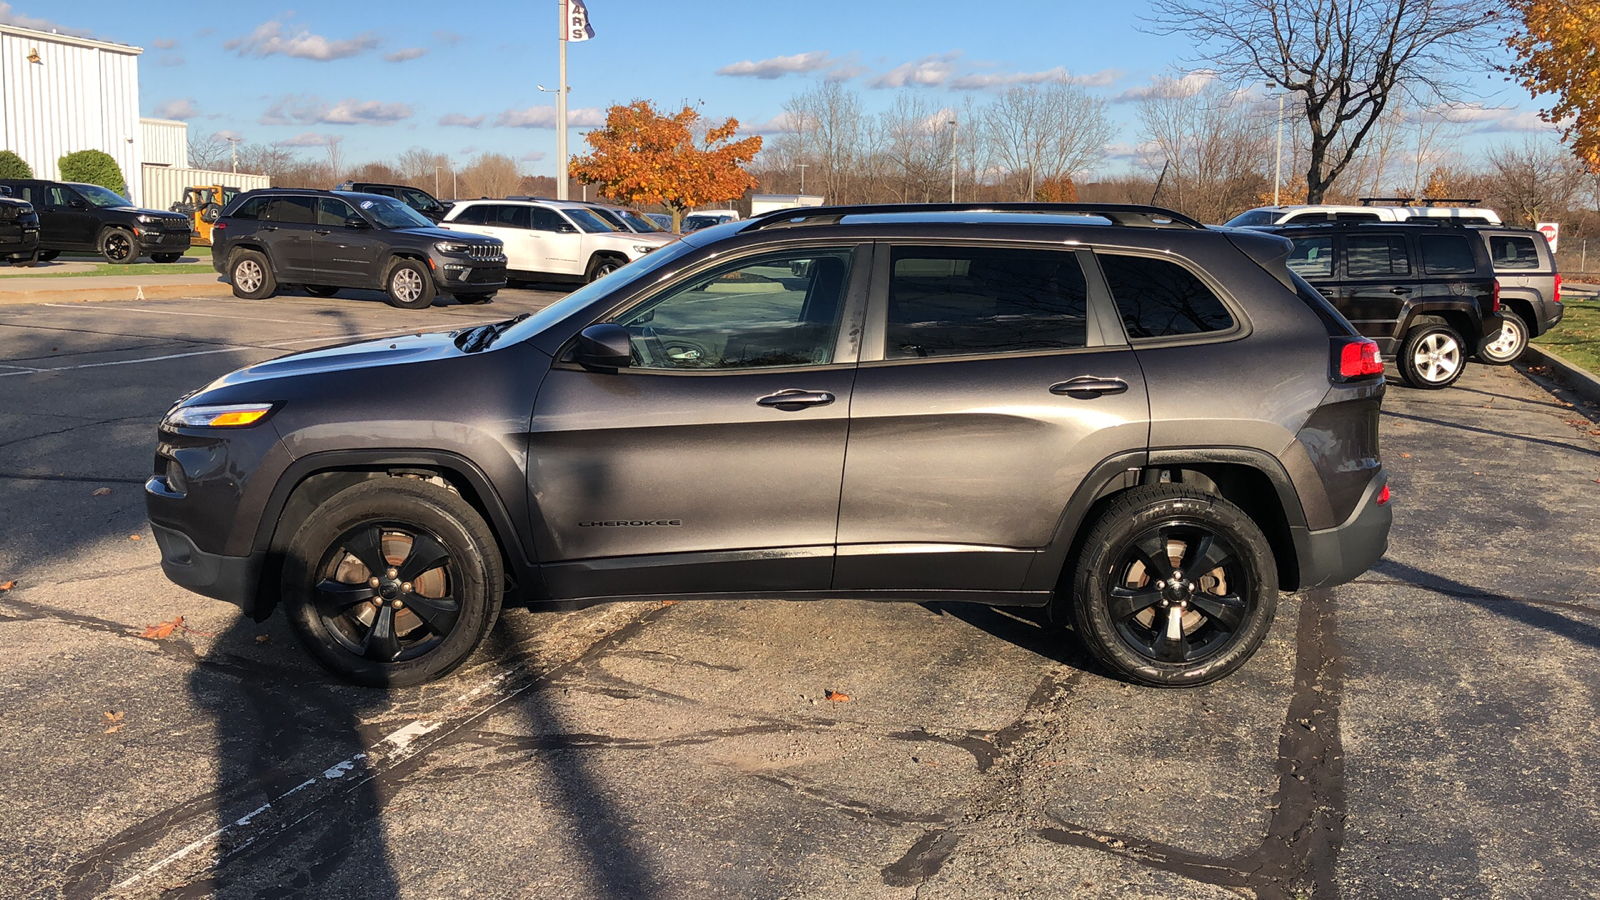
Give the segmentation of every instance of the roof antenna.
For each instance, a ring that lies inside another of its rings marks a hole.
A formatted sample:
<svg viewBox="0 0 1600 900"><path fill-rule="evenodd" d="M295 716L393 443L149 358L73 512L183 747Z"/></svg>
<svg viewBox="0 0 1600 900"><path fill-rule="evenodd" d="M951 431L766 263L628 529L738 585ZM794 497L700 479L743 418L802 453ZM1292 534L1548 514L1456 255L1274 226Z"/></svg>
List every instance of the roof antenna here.
<svg viewBox="0 0 1600 900"><path fill-rule="evenodd" d="M1164 180L1170 166L1170 157L1165 162L1149 202L1152 205L1156 205L1159 194L1164 182Z"/></svg>

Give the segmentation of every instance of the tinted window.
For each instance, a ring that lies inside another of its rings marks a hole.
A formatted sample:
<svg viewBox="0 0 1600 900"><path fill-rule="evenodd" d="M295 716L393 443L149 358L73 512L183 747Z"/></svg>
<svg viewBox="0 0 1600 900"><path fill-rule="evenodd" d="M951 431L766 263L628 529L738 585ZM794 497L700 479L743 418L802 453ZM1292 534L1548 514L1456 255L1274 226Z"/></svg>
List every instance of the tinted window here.
<svg viewBox="0 0 1600 900"><path fill-rule="evenodd" d="M1333 276L1333 241L1331 237L1295 238L1287 264L1291 271L1306 278L1327 278Z"/></svg>
<svg viewBox="0 0 1600 900"><path fill-rule="evenodd" d="M394 189L386 186L367 185L359 186L360 192L374 194L389 197L395 197L396 193Z"/></svg>
<svg viewBox="0 0 1600 900"><path fill-rule="evenodd" d="M1491 236L1490 245L1495 269L1537 269L1540 265L1539 258L1532 237L1504 236Z"/></svg>
<svg viewBox="0 0 1600 900"><path fill-rule="evenodd" d="M1274 223L1280 213L1275 210L1252 210L1241 214L1228 221L1225 225L1234 227L1260 225L1269 225Z"/></svg>
<svg viewBox="0 0 1600 900"><path fill-rule="evenodd" d="M501 205L493 208L493 217L486 223L494 226L525 229L529 228L530 223L529 208L525 206L507 205Z"/></svg>
<svg viewBox="0 0 1600 900"><path fill-rule="evenodd" d="M1226 330L1234 325L1231 316L1218 297L1195 275L1180 265L1164 260L1141 257L1101 254L1098 258L1130 338L1148 338Z"/></svg>
<svg viewBox="0 0 1600 900"><path fill-rule="evenodd" d="M309 197L300 197L275 197L271 199L262 218L269 221L280 222L288 224L310 224L314 223L313 199Z"/></svg>
<svg viewBox="0 0 1600 900"><path fill-rule="evenodd" d="M255 220L260 218L267 203L267 197L254 197L244 202L231 214L231 218Z"/></svg>
<svg viewBox="0 0 1600 900"><path fill-rule="evenodd" d="M1296 214L1284 220L1284 224L1293 223L1303 224L1328 221L1330 217L1327 212L1312 212Z"/></svg>
<svg viewBox="0 0 1600 900"><path fill-rule="evenodd" d="M728 369L823 365L831 362L849 269L851 250L810 250L776 254L729 264L680 284L618 316L615 321L631 333L635 368L683 370Z"/></svg>
<svg viewBox="0 0 1600 900"><path fill-rule="evenodd" d="M323 197L317 200L317 225L343 227L346 219L358 216L354 209L344 201L336 198Z"/></svg>
<svg viewBox="0 0 1600 900"><path fill-rule="evenodd" d="M571 231L574 227L565 220L555 211L546 207L531 207L530 212L530 227L535 230L555 232L562 230L562 225Z"/></svg>
<svg viewBox="0 0 1600 900"><path fill-rule="evenodd" d="M456 223L482 225L486 223L486 214L488 207L484 205L474 205L462 209L451 221Z"/></svg>
<svg viewBox="0 0 1600 900"><path fill-rule="evenodd" d="M405 203L420 211L435 209L439 206L429 195L414 189L402 189L401 196Z"/></svg>
<svg viewBox="0 0 1600 900"><path fill-rule="evenodd" d="M1468 237L1464 235L1424 235L1419 238L1419 246L1424 271L1430 274L1472 274L1477 268Z"/></svg>
<svg viewBox="0 0 1600 900"><path fill-rule="evenodd" d="M1347 271L1350 276L1407 275L1410 270L1404 239L1397 235L1373 235L1369 236L1347 236L1346 241Z"/></svg>
<svg viewBox="0 0 1600 900"><path fill-rule="evenodd" d="M886 331L885 357L891 359L1044 351L1081 347L1086 343L1086 285L1081 266L1073 252L1000 248L958 248L898 247L892 253Z"/></svg>
<svg viewBox="0 0 1600 900"><path fill-rule="evenodd" d="M1372 213L1340 212L1333 216L1334 221L1341 222L1349 222L1380 221L1380 216L1376 214Z"/></svg>

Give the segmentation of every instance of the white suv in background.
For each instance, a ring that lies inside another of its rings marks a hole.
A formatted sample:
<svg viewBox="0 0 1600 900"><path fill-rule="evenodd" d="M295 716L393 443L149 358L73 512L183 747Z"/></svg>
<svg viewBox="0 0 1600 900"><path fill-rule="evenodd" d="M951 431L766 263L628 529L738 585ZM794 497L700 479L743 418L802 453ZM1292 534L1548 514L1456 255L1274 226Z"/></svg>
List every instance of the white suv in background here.
<svg viewBox="0 0 1600 900"><path fill-rule="evenodd" d="M542 281L593 281L633 260L677 239L676 235L620 233L585 205L555 201L487 199L457 202L440 224L442 228L493 237L503 242L509 278Z"/></svg>
<svg viewBox="0 0 1600 900"><path fill-rule="evenodd" d="M1314 205L1290 205L1257 207L1240 214L1224 224L1233 227L1296 224L1301 225L1323 222L1400 222L1415 218L1450 218L1463 225L1500 225L1502 220L1493 209L1473 207L1351 205L1318 204Z"/></svg>

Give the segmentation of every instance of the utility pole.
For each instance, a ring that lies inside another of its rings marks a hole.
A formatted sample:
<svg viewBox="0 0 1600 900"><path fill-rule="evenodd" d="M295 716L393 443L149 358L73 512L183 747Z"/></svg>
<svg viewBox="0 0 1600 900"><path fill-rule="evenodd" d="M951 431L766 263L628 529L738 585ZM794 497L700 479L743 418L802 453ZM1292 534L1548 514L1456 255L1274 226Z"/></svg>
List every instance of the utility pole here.
<svg viewBox="0 0 1600 900"><path fill-rule="evenodd" d="M1274 85L1279 87L1276 148L1274 172L1274 207L1280 206L1281 166L1282 136L1283 124L1284 98L1281 85Z"/></svg>
<svg viewBox="0 0 1600 900"><path fill-rule="evenodd" d="M232 172L237 174L237 147L243 138L233 137L224 138L230 143Z"/></svg>
<svg viewBox="0 0 1600 900"><path fill-rule="evenodd" d="M956 147L957 127L957 120L947 120L947 124L951 127L951 168L950 201L953 205L956 201L957 159Z"/></svg>
<svg viewBox="0 0 1600 900"><path fill-rule="evenodd" d="M557 200L565 200L569 199L568 180L567 135L567 34L569 26L567 0L557 0L560 20L559 61L559 78L557 102L557 153L558 157Z"/></svg>
<svg viewBox="0 0 1600 900"><path fill-rule="evenodd" d="M799 191L802 196L805 192L805 170L809 164L803 163L799 163L797 166L799 170L800 178L800 187Z"/></svg>
<svg viewBox="0 0 1600 900"><path fill-rule="evenodd" d="M437 199L440 189L439 179L441 167L437 166L434 166L435 174L435 190L434 194Z"/></svg>

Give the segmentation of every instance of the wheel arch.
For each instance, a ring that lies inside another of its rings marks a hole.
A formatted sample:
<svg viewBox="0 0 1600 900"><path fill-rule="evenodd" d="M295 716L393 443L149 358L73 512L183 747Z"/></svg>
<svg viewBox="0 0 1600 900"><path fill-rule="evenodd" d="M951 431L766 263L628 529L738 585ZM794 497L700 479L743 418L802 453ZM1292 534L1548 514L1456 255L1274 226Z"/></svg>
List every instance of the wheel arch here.
<svg viewBox="0 0 1600 900"><path fill-rule="evenodd" d="M481 469L464 457L441 451L340 451L312 455L296 461L279 479L260 518L252 549L267 553L255 617L263 620L276 604L280 593L278 582L287 545L311 511L345 488L378 478L413 478L438 483L458 494L484 519L495 539L509 580L508 593L518 600L542 599L546 594L537 565L524 551L525 544L510 510Z"/></svg>
<svg viewBox="0 0 1600 900"><path fill-rule="evenodd" d="M1476 309L1469 309L1464 305L1450 304L1442 305L1429 304L1413 308L1412 313L1398 337L1401 347L1413 329L1425 324L1442 323L1457 331L1463 342L1463 353L1470 354L1482 336L1482 318Z"/></svg>

